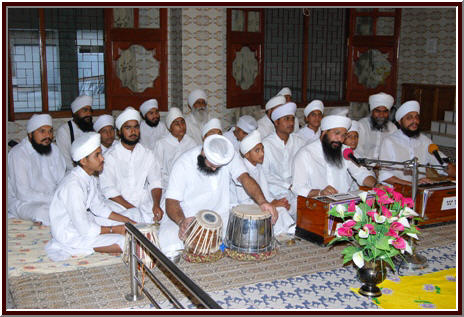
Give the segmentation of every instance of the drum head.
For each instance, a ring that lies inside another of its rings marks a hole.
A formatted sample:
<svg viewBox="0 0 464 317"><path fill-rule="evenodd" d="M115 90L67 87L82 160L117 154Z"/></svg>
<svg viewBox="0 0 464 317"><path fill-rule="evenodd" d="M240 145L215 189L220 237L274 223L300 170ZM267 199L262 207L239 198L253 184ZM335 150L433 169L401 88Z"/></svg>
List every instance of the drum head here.
<svg viewBox="0 0 464 317"><path fill-rule="evenodd" d="M222 221L221 216L217 213L213 211L209 210L202 210L197 213L196 218L197 222L204 228L213 229L217 229L222 227Z"/></svg>
<svg viewBox="0 0 464 317"><path fill-rule="evenodd" d="M240 218L244 219L259 220L269 218L272 216L269 214L264 213L258 205L254 204L242 204L244 205L239 205L233 208L232 211L234 214Z"/></svg>

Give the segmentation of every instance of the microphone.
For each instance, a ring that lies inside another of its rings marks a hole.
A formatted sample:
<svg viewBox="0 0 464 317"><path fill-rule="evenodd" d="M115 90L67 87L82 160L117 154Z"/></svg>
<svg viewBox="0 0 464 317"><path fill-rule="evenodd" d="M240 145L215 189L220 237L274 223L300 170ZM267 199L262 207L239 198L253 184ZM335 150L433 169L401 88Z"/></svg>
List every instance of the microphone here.
<svg viewBox="0 0 464 317"><path fill-rule="evenodd" d="M343 156L346 160L350 160L353 161L358 167L361 163L360 160L359 160L355 157L352 149L350 148L345 148L343 151Z"/></svg>
<svg viewBox="0 0 464 317"><path fill-rule="evenodd" d="M438 150L438 146L435 144L430 144L428 147L428 152L431 154L433 154L441 166L445 162L449 163L449 159L447 158L443 158L439 155Z"/></svg>

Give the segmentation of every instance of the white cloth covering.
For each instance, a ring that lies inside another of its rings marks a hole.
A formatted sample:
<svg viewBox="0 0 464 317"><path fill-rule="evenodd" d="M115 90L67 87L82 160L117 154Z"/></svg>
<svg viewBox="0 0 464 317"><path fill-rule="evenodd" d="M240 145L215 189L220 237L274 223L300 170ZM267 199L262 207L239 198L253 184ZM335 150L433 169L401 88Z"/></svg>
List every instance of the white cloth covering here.
<svg viewBox="0 0 464 317"><path fill-rule="evenodd" d="M27 128L27 133L31 133L42 126L48 126L52 127L52 119L50 115L46 114L33 114L31 118L28 120L26 130Z"/></svg>
<svg viewBox="0 0 464 317"><path fill-rule="evenodd" d="M404 103L400 106L395 114L395 120L398 122L407 114L410 112L416 112L420 113L420 106L418 102L414 100L412 100Z"/></svg>
<svg viewBox="0 0 464 317"><path fill-rule="evenodd" d="M240 152L244 155L254 148L256 145L262 142L262 139L260 133L256 130L244 137L240 143Z"/></svg>
<svg viewBox="0 0 464 317"><path fill-rule="evenodd" d="M265 109L266 111L271 109L275 107L283 104L286 103L286 99L285 97L281 95L277 95L268 100L268 101L265 106Z"/></svg>
<svg viewBox="0 0 464 317"><path fill-rule="evenodd" d="M120 195L127 201L141 210L147 223L153 222L153 202L151 190L155 188L161 188L161 180L160 165L153 152L138 143L132 151L124 148L120 141L115 141L114 145L104 154L105 162L104 169L100 177L100 184L103 195L108 201L109 206L116 211L120 211L122 206L109 199Z"/></svg>
<svg viewBox="0 0 464 317"><path fill-rule="evenodd" d="M201 134L203 139L207 133L211 130L213 129L217 129L221 131L222 133L222 126L221 121L217 118L211 118L202 128Z"/></svg>
<svg viewBox="0 0 464 317"><path fill-rule="evenodd" d="M331 115L324 117L321 121L321 125L320 127L322 131L324 131L336 128L344 128L348 130L351 126L351 119L345 116L337 115Z"/></svg>
<svg viewBox="0 0 464 317"><path fill-rule="evenodd" d="M83 158L87 157L89 155L98 148L101 144L101 134L94 132L90 132L84 134L79 137L72 143L71 148L71 155L74 162L79 162Z"/></svg>
<svg viewBox="0 0 464 317"><path fill-rule="evenodd" d="M235 180L247 170L237 154L230 163L221 167L216 175L204 175L197 167L197 157L201 154L202 146L200 145L184 153L177 159L172 168L166 193L166 199L173 199L179 201L185 217L192 217L196 215L199 210L206 209L213 210L221 216L223 224L223 235L225 235L229 214L230 202L230 183L231 179ZM163 217L159 234L161 250L168 256L176 254L178 249L183 249L183 243L178 237L178 226L168 217Z"/></svg>
<svg viewBox="0 0 464 317"><path fill-rule="evenodd" d="M391 134L398 130L395 124L390 121L387 123L387 127L383 131L375 130L372 128L370 116L358 120L359 128L358 132L359 136L358 145L357 149L362 153L363 157L373 159L378 159L381 147L382 140Z"/></svg>
<svg viewBox="0 0 464 317"><path fill-rule="evenodd" d="M292 94L290 89L291 88L285 87L283 88L279 91L277 95L282 96L289 95L291 96Z"/></svg>
<svg viewBox="0 0 464 317"><path fill-rule="evenodd" d="M237 122L236 126L240 128L242 130L247 133L250 133L256 129L257 129L257 122L252 116L248 115L243 115L245 116L241 116Z"/></svg>
<svg viewBox="0 0 464 317"><path fill-rule="evenodd" d="M82 108L86 106L92 106L93 98L90 96L85 95L81 95L81 96L76 97L74 101L71 103L71 107L72 113L76 113L78 111Z"/></svg>
<svg viewBox="0 0 464 317"><path fill-rule="evenodd" d="M161 180L162 188L166 189L168 184L170 172L174 163L181 154L191 149L196 146L195 142L189 135L185 134L180 142L173 135L169 133L156 142L154 150L155 160L159 161L161 169Z"/></svg>
<svg viewBox="0 0 464 317"><path fill-rule="evenodd" d="M317 110L321 111L323 115L324 111L324 105L322 101L317 99L312 101L305 107L304 112L304 116L307 117L312 111Z"/></svg>
<svg viewBox="0 0 464 317"><path fill-rule="evenodd" d="M93 125L95 132L99 132L103 127L108 126L114 127L114 120L113 116L107 114L103 114L97 118Z"/></svg>
<svg viewBox="0 0 464 317"><path fill-rule="evenodd" d="M194 116L192 112L191 112L184 116L186 123L187 130L186 133L195 141L197 145L201 145L203 143L201 131L202 129L202 124L199 123Z"/></svg>
<svg viewBox="0 0 464 317"><path fill-rule="evenodd" d="M420 134L418 138L411 138L405 135L401 130L398 130L383 139L379 159L384 160L402 162L412 159L413 157L417 157L419 161L419 164L428 164L439 165L438 161L432 154L428 153L428 147L432 142L427 136ZM394 176L407 181L412 181L412 175L404 175L404 170L402 165L396 165L389 168L383 167L379 172L378 180L383 181L393 176ZM419 168L419 178L425 177L425 168ZM437 170L440 174L445 174L444 171Z"/></svg>
<svg viewBox="0 0 464 317"><path fill-rule="evenodd" d="M257 121L258 125L258 128L257 128L260 133L262 138L264 138L269 135L275 132L275 128L274 123L270 120L266 114L264 116ZM297 132L299 129L299 120L297 116L295 116L294 127L294 128L293 132Z"/></svg>
<svg viewBox="0 0 464 317"><path fill-rule="evenodd" d="M158 103L156 99L150 99L148 100L147 100L141 104L139 109L143 116L145 116L147 112L154 108L158 109Z"/></svg>
<svg viewBox="0 0 464 317"><path fill-rule="evenodd" d="M306 141L306 143L312 142L313 141L319 139L321 134L321 130L320 128L315 132L310 128L306 125L300 129L296 132L296 136L297 135Z"/></svg>
<svg viewBox="0 0 464 317"><path fill-rule="evenodd" d="M191 92L188 97L188 103L190 107L193 107L194 103L199 99L204 99L207 104L207 97L205 91L201 89L196 89Z"/></svg>
<svg viewBox="0 0 464 317"><path fill-rule="evenodd" d="M231 142L221 135L210 135L204 140L203 149L205 156L209 162L217 166L221 166L229 163L235 155L235 151Z"/></svg>
<svg viewBox="0 0 464 317"><path fill-rule="evenodd" d="M369 101L370 111L374 110L376 108L381 106L385 106L389 111L394 103L394 99L391 95L381 92L380 93L369 96Z"/></svg>
<svg viewBox="0 0 464 317"><path fill-rule="evenodd" d="M348 192L352 183L352 175L361 185L367 176L373 176L373 174L364 167L358 167L352 162L348 160L342 159L343 164L341 168L328 164L324 156L321 141L317 140L304 146L296 155L293 164L293 169L292 190L296 195L307 196L311 190L316 189L322 190L329 185L333 187L340 193ZM347 147L344 145L342 151Z"/></svg>
<svg viewBox="0 0 464 317"><path fill-rule="evenodd" d="M271 115L271 118L274 122L279 119L286 116L291 115L295 116L296 108L296 104L292 102L289 102L277 107L273 111Z"/></svg>
<svg viewBox="0 0 464 317"><path fill-rule="evenodd" d="M160 121L156 127L151 127L143 120L140 124L140 143L145 147L151 150L153 150L157 141L163 137L169 134L169 132L164 122Z"/></svg>
<svg viewBox="0 0 464 317"><path fill-rule="evenodd" d="M58 187L51 201L50 208L50 219L51 223L50 228L52 238L45 247L48 256L54 261L61 261L75 255L88 255L94 252L93 248L118 244L124 251L125 236L117 234L100 234L101 230L101 226L94 220L97 218L107 218L111 213L111 209L105 204L102 196L98 189L97 178L89 175L80 167L75 167L63 180ZM120 214L128 217L137 222L141 220L139 211L134 208ZM114 222L114 224L123 224L119 223Z"/></svg>
<svg viewBox="0 0 464 317"><path fill-rule="evenodd" d="M171 107L168 112L166 116L166 128L169 130L171 127L172 122L176 120L176 119L180 117L184 118L184 117L181 110L179 108L175 107Z"/></svg>
<svg viewBox="0 0 464 317"><path fill-rule="evenodd" d="M115 121L115 127L119 130L121 130L121 128L124 123L128 121L135 120L140 123L141 119L140 113L132 107L129 106L124 109L118 116Z"/></svg>
<svg viewBox="0 0 464 317"><path fill-rule="evenodd" d="M62 125L58 128L56 135L56 143L61 153L65 159L67 172L68 171L72 170L74 166L71 156L71 139L69 127L67 122ZM75 140L83 134L85 133L77 126L73 120L71 120L71 124L73 128L74 138Z"/></svg>
<svg viewBox="0 0 464 317"><path fill-rule="evenodd" d="M49 225L49 210L50 202L59 183L65 175L66 165L64 158L55 144L51 144L52 149L50 155L41 155L35 150L27 137L10 150L8 154L8 216L23 219L35 221L40 221L45 225Z"/></svg>

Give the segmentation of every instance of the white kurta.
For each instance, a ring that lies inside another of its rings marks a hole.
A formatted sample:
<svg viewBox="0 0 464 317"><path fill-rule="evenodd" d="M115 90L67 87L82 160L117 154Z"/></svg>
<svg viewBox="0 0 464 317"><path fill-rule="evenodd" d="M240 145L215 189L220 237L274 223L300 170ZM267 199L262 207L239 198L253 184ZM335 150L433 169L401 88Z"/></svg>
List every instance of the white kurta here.
<svg viewBox="0 0 464 317"><path fill-rule="evenodd" d="M156 127L151 127L143 120L140 124L140 142L146 149L154 150L156 142L169 133L166 127L164 122L160 121Z"/></svg>
<svg viewBox="0 0 464 317"><path fill-rule="evenodd" d="M58 128L56 135L56 143L61 152L65 159L67 172L68 171L72 170L74 167L71 155L71 136L68 124L68 121ZM74 136L74 140L80 136L85 133L77 126L73 120L71 120Z"/></svg>
<svg viewBox="0 0 464 317"><path fill-rule="evenodd" d="M62 261L74 255L88 255L94 252L93 248L118 244L124 251L125 236L117 234L100 234L101 230L101 226L94 221L95 215L107 218L112 212L105 203L98 189L97 181L96 177L90 176L80 167L75 167L63 180L58 187L51 202L50 209L51 232L52 238L45 247L48 256L54 261Z"/></svg>
<svg viewBox="0 0 464 317"><path fill-rule="evenodd" d="M223 224L223 237L225 233L229 216L230 200L230 183L231 179L236 179L241 175L246 172L246 169L236 152L232 161L228 164L221 167L217 174L211 175L204 175L197 167L197 157L201 154L202 146L197 146L181 155L173 165L166 194L166 199L173 199L179 201L184 214L186 218L195 216L200 210L207 209L217 212L221 216ZM183 249L183 243L178 237L178 226L171 220L167 217L163 217L159 234L161 249L168 257L176 254L176 250Z"/></svg>
<svg viewBox="0 0 464 317"><path fill-rule="evenodd" d="M170 172L175 161L181 154L191 149L196 146L195 141L188 135L186 133L180 142L170 133L163 137L157 142L155 144L154 155L155 153L155 160L160 161L161 171L161 182L162 188L166 189L168 184Z"/></svg>
<svg viewBox="0 0 464 317"><path fill-rule="evenodd" d="M289 138L286 144L278 136L275 132L263 139L264 153L263 170L269 185L269 189L272 195L280 198L285 197L291 205L290 213L294 218L296 215L296 197L290 189L292 182L292 169L294 157L298 151L305 143L305 141L294 133L290 134Z"/></svg>
<svg viewBox="0 0 464 317"><path fill-rule="evenodd" d="M315 140L320 138L321 132L320 128L315 132L310 128L306 125L304 127L298 130L299 131L295 133L307 142L305 143L309 143Z"/></svg>
<svg viewBox="0 0 464 317"><path fill-rule="evenodd" d="M380 153L380 159L384 160L402 162L412 159L413 157L417 157L420 164L428 164L439 165L439 163L433 155L428 153L428 147L432 142L429 138L422 134L417 138L411 138L405 135L401 130L397 130L397 131L385 138L383 141ZM403 166L397 165L390 168L383 167L379 170L379 181L383 181L393 176L394 176L407 181L412 181L412 175L404 175L404 171ZM419 168L419 178L425 177L425 168ZM439 173L446 174L442 171L438 170Z"/></svg>
<svg viewBox="0 0 464 317"><path fill-rule="evenodd" d="M193 115L191 111L190 113L184 116L184 117L186 124L186 129L187 127L186 134L187 134L194 140L197 145L201 145L203 143L202 138L201 130L203 126L199 123Z"/></svg>
<svg viewBox="0 0 464 317"><path fill-rule="evenodd" d="M161 188L161 176L159 163L155 158L153 151L145 148L139 143L134 147L133 151L124 148L120 141L116 141L113 145L104 155L105 160L103 172L100 176L100 184L103 195L107 199L121 195L127 201L142 211L147 223L153 222L153 202L151 190L155 188ZM109 199L108 204L117 211L121 210L122 206Z"/></svg>
<svg viewBox="0 0 464 317"><path fill-rule="evenodd" d="M349 160L342 159L342 167L340 168L328 164L324 156L321 140L317 140L304 146L295 156L293 167L293 175L292 190L296 195L307 196L311 190L316 189L321 190L325 188L329 185L333 187L340 193L345 193L349 191L352 183L351 176L355 178L359 184L362 184L365 178L374 174L364 167L359 167ZM342 150L346 148L344 145Z"/></svg>
<svg viewBox="0 0 464 317"><path fill-rule="evenodd" d="M264 116L257 121L258 127L259 128L257 128L260 133L262 138L264 138L274 132L275 132L275 128L274 124L270 118L265 114ZM299 121L298 117L295 116L294 128L293 132L297 132L299 129Z"/></svg>
<svg viewBox="0 0 464 317"><path fill-rule="evenodd" d="M390 134L398 130L396 126L390 121L388 122L387 127L387 131L382 132L377 130L373 130L371 126L370 116L359 120L359 138L358 145L357 149L359 153L362 153L363 157L373 159L378 159L379 157L382 140Z"/></svg>
<svg viewBox="0 0 464 317"><path fill-rule="evenodd" d="M235 128L236 127L232 127L226 132L222 135L225 137L233 144L235 151L239 152L240 148L240 142L236 137L234 134Z"/></svg>
<svg viewBox="0 0 464 317"><path fill-rule="evenodd" d="M49 210L50 202L59 183L65 175L66 167L65 160L57 146L53 142L51 145L52 149L50 155L41 155L35 150L26 136L19 144L12 148L8 154L8 216L23 219L34 221L40 221L45 225L50 225L49 214Z"/></svg>

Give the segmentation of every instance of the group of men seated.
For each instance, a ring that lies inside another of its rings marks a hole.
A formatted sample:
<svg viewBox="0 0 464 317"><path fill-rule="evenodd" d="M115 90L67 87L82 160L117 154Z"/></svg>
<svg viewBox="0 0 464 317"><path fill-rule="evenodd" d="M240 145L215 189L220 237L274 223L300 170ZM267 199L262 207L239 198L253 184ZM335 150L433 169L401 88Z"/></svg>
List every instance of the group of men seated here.
<svg viewBox="0 0 464 317"><path fill-rule="evenodd" d="M266 103L264 116L258 122L250 115L243 115L230 130L224 132L219 118L208 118L207 96L203 90L194 90L188 97L189 113L185 116L179 108L171 107L162 123L157 100L146 100L137 110L129 106L116 117L101 115L93 123L92 112L92 97L78 96L71 105L72 119L57 130L55 146L51 117L47 114L34 114L27 123L27 137L9 151L8 158L8 216L30 220L50 227L52 238L45 247L50 258L55 261L64 260L74 255L86 255L95 252L119 253L124 249L125 222L138 223L160 223L159 238L161 250L171 258L182 249L187 230L198 211L205 209L217 211L226 227L231 207L240 204L258 204L263 212L271 215L275 235L283 233L293 234L295 229L297 195L312 197L356 190L358 185L373 187L381 183L411 183L411 176L402 169L392 170L380 169L378 177L374 172L343 158L342 150L349 147L354 150L355 156L401 162L417 156L421 164L440 164L427 150L431 140L419 132L420 104L413 100L401 105L394 115L399 128L388 119L394 98L382 92L369 97L370 115L357 122L344 115L324 115L324 106L321 100L311 101L304 109L305 125L300 128L296 115L296 104L292 102L290 89L285 88ZM422 169L419 183L429 182Z"/></svg>

